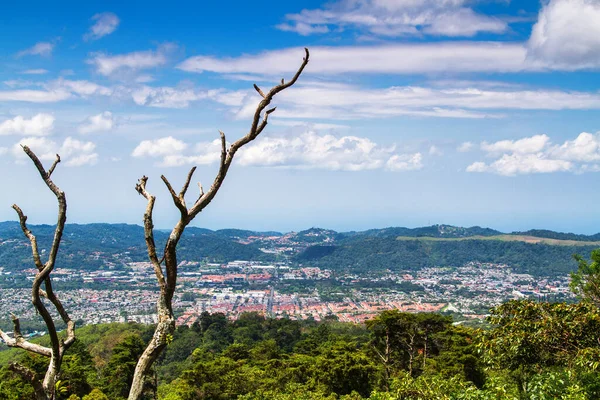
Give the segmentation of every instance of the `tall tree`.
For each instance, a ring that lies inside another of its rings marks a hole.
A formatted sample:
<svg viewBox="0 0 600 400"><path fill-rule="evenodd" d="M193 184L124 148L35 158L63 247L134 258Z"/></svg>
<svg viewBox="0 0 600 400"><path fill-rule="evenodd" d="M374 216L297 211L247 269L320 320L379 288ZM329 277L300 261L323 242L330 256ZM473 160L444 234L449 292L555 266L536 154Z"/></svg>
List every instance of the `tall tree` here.
<svg viewBox="0 0 600 400"><path fill-rule="evenodd" d="M47 172L39 159L27 146L23 146L23 150L32 161L37 169L43 181L56 197L58 202L58 219L48 259L45 263L42 262L36 237L28 227L26 223L27 217L16 203L12 207L18 215L21 229L30 242L33 259L37 272L33 281L31 295L33 304L37 312L42 318L47 328L51 346L47 347L38 344L32 343L25 339L21 331L19 318L13 314L12 319L14 327L13 337L0 330L0 338L10 347L20 348L33 353L48 357L50 361L43 380L39 379L35 372L25 366L18 363L10 363L9 368L24 379L32 384L37 399L52 400L56 399L56 386L65 353L75 341L74 323L71 319L53 290L50 274L54 268L66 220L67 204L65 194L52 180L51 176L60 161L58 153L54 162ZM66 326L66 338L60 338L52 316L42 300L42 296L50 301L53 305Z"/></svg>
<svg viewBox="0 0 600 400"><path fill-rule="evenodd" d="M600 305L600 249L596 249L591 252L591 260L587 261L581 255L574 255L575 260L578 262L578 270L571 273L571 281L570 286L572 291L583 299L591 302L598 306Z"/></svg>
<svg viewBox="0 0 600 400"><path fill-rule="evenodd" d="M157 253L153 231L153 210L156 197L149 193L146 187L148 178L144 175L136 185L136 189L147 201L147 205L144 220L145 237L149 258L157 278L160 291L157 307L158 321L153 337L137 363L129 396L129 400L138 400L142 397L145 379L148 375L153 364L172 338L175 330L175 319L172 307L172 301L176 286L178 269L176 247L186 227L215 197L221 186L231 165L237 151L245 145L255 139L263 131L267 124L269 116L276 108L267 109L275 95L295 84L309 61L309 51L305 48L305 56L302 63L293 78L287 82L283 80L265 94L255 83L254 88L262 98L255 111L249 132L228 147L224 132L220 132L221 144L221 155L219 169L210 189L205 193L200 185L200 195L191 207L187 207L185 197L196 167L191 169L180 192L176 193L171 184L163 174L161 178L169 191L175 206L180 212L180 217L168 238L161 258Z"/></svg>
<svg viewBox="0 0 600 400"><path fill-rule="evenodd" d="M585 302L575 304L536 302L529 300L512 300L492 309L488 321L494 325L493 329L482 330L477 345L485 363L494 368L508 370L514 379L521 396L525 397L530 390L533 377L551 367L558 372L560 368L571 369L579 365L587 372L597 371L600 360L600 345L597 334L600 330L600 312L595 305Z"/></svg>

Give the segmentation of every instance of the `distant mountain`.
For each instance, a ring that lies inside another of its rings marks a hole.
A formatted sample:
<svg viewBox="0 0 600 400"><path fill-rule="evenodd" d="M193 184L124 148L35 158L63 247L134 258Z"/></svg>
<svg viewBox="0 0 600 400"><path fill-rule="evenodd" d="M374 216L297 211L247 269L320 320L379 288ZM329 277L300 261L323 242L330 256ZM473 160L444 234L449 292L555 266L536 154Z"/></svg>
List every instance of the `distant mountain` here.
<svg viewBox="0 0 600 400"><path fill-rule="evenodd" d="M308 243L320 243L324 242L326 243L335 241L341 239L345 237L345 235L332 230L330 230L319 228L309 228L311 229L289 234L294 237L295 237L297 241Z"/></svg>
<svg viewBox="0 0 600 400"><path fill-rule="evenodd" d="M510 234L515 235L531 236L535 237L563 240L584 241L600 241L600 233L592 235L586 235L570 233L566 233L556 232L548 230L533 229L528 231L520 232L514 232Z"/></svg>
<svg viewBox="0 0 600 400"><path fill-rule="evenodd" d="M285 251L289 260L336 270L364 271L407 270L438 266L459 266L471 261L506 263L518 271L541 275L565 274L577 267L571 258L574 253L586 256L594 247L600 247L600 235L581 235L543 230L533 230L508 234L479 226L465 228L448 225L434 225L420 228L393 227L356 232L337 232L333 230L315 228L284 234L277 232L262 232L234 229L212 230L188 226L180 242L178 255L180 260L226 262L236 260L253 260L271 262L277 259L276 251ZM92 269L121 266L130 262L148 261L143 229L136 224L66 224L58 262L61 267ZM24 237L17 222L0 222L0 267L19 269L31 266L31 253L29 243ZM51 225L31 225L42 252L49 250L54 233ZM163 247L170 232L166 230L156 230L155 239L158 248ZM549 240L532 240L531 237L543 238Z"/></svg>
<svg viewBox="0 0 600 400"><path fill-rule="evenodd" d="M426 227L411 228L399 227L392 227L380 229L373 229L361 232L349 232L345 234L348 236L360 236L383 237L424 237L447 238L458 238L478 236L493 236L502 234L502 232L488 228L484 228L477 226L467 228L448 225L434 225Z"/></svg>
<svg viewBox="0 0 600 400"><path fill-rule="evenodd" d="M260 232L248 230L232 229L221 229L213 232L220 236L231 238L247 239L248 237L255 236L282 236L283 234L279 232L270 231L266 232Z"/></svg>
<svg viewBox="0 0 600 400"><path fill-rule="evenodd" d="M147 261L147 251L144 239L144 228L138 225L116 224L66 224L58 258L58 266L70 268L96 269L107 265L121 266L127 262ZM201 228L189 227L185 232L180 242L178 255L180 259L200 261L206 259L223 262L244 259L270 260L274 257L259 250L258 245L245 245L224 234ZM31 265L31 253L29 242L24 236L17 222L2 222L0 226L0 266L12 269L20 269ZM37 238L40 251L43 253L49 249L53 239L54 227L47 225L29 225ZM154 235L157 248L164 246L170 232L165 230L157 230Z"/></svg>
<svg viewBox="0 0 600 400"><path fill-rule="evenodd" d="M428 267L458 267L470 262L505 264L513 268L515 272L526 273L536 276L563 276L576 269L577 265L573 258L573 253L588 257L591 251L600 246L588 244L583 245L540 243L531 243L521 240L504 240L500 237L489 239L478 237L470 239L452 239L442 240L434 238L411 238L402 240L392 237L364 237L351 237L329 245L320 244L308 247L295 256L294 260L301 263L328 269L357 273L392 270L393 271L418 270Z"/></svg>

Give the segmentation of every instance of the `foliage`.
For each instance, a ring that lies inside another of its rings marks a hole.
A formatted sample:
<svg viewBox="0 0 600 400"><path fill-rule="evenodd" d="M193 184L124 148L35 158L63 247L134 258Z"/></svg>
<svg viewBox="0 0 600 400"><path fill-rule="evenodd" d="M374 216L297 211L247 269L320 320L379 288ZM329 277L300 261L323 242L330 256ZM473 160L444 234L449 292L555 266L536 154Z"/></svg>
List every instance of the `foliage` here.
<svg viewBox="0 0 600 400"><path fill-rule="evenodd" d="M145 344L142 340L139 335L129 335L124 338L122 342L118 343L114 348L110 359L106 366L102 371L102 383L103 391L112 399L116 399L127 398L137 362L144 350Z"/></svg>
<svg viewBox="0 0 600 400"><path fill-rule="evenodd" d="M416 399L489 400L600 399L600 345L597 339L600 328L600 311L592 304L537 303L530 301L512 301L491 310L490 329L477 329L452 325L451 318L436 314L412 314L386 310L364 326L333 321L318 322L269 319L256 313L242 314L238 320L230 321L222 314L203 313L192 327L178 327L173 336L173 340L157 363L156 386L148 386L148 397L166 400L270 400L395 400ZM106 324L81 328L77 332L79 340L66 358L61 381L60 399L77 400L121 399L125 397L136 360L150 336L148 327L137 324ZM4 366L0 371L0 400L33 399L32 388ZM18 361L41 374L47 361L40 357L5 351Z"/></svg>
<svg viewBox="0 0 600 400"><path fill-rule="evenodd" d="M521 396L529 395L536 390L566 394L583 390L592 398L597 398L599 394L597 386L584 384L592 376L598 377L597 370L600 360L600 345L597 334L600 330L600 312L594 305L587 303L572 304L556 303L538 303L531 301L510 301L492 310L489 321L496 326L490 330L481 332L478 347L486 364L498 370L506 370L513 379ZM541 382L561 382L555 376L569 376L568 382L578 379L586 387L582 389L577 385L556 384L552 387L544 386ZM544 373L549 379L543 379Z"/></svg>
<svg viewBox="0 0 600 400"><path fill-rule="evenodd" d="M598 306L600 305L600 249L596 249L591 252L591 259L589 262L579 255L574 255L574 257L578 263L578 270L571 273L571 282L570 286L574 293L578 295L582 298L593 303Z"/></svg>
<svg viewBox="0 0 600 400"><path fill-rule="evenodd" d="M355 273L361 273L391 270L395 271L406 270L419 270L426 267L442 266L457 267L473 261L506 264L512 267L515 272L531 274L535 276L555 276L564 275L572 271L572 254L581 251L591 251L596 246L584 245L553 245L541 243L527 243L519 241L507 241L486 239L450 240L409 239L400 241L395 237L374 237L357 235L341 240L330 246L321 246L315 249L309 247L295 258L300 262L310 260L311 264L324 268Z"/></svg>

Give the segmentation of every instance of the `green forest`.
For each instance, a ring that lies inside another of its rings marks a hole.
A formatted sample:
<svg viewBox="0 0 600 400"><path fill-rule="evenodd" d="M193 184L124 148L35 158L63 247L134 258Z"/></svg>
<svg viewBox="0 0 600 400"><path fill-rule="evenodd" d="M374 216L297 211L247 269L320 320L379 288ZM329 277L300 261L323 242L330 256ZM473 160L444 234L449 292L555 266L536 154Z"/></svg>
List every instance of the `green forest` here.
<svg viewBox="0 0 600 400"><path fill-rule="evenodd" d="M464 228L445 225L417 228L389 228L343 233L315 228L293 234L292 242L296 243L298 251L283 255L283 259L295 265L304 264L330 269L337 272L364 273L376 273L389 270L395 271L418 270L425 267L444 266L460 266L472 261L508 264L516 273L528 273L534 276L563 276L573 270L572 254L577 253L588 253L597 246L598 235L589 236L538 230L514 234L565 241L559 244L536 243L514 240L502 240L503 237L513 237L491 229L478 227ZM126 268L129 262L147 261L147 252L144 242L144 232L142 226L122 224L67 224L57 261L63 268L94 270L110 265L116 268ZM223 263L236 260L252 260L272 263L280 259L277 255L260 251L265 243L259 241L243 244L239 241L251 236L282 236L277 232L257 232L233 229L213 231L190 226L183 235L178 250L180 259ZM18 225L12 222L1 222L0 227L0 266L16 273L31 262L31 250ZM32 226L43 249L49 246L53 237L54 227L47 225ZM158 247L163 247L169 234L165 231L155 231L155 239ZM4 282L0 279L0 286L14 287L20 283L14 281ZM92 255L88 249L95 249ZM330 240L323 244L325 238Z"/></svg>
<svg viewBox="0 0 600 400"><path fill-rule="evenodd" d="M575 304L541 303L524 300L507 302L491 311L488 327L474 328L453 324L451 318L438 314L415 314L387 311L363 325L340 323L333 319L321 322L268 319L253 313L244 314L236 321L228 321L224 315L204 313L191 327L179 326L153 371L153 378L146 383L145 398L170 400L225 399L263 400L270 399L595 399L600 397L600 346L598 338L600 315L596 306L588 302ZM153 332L153 326L116 324L86 326L77 330L77 340L65 357L57 389L58 398L72 400L126 399L136 362ZM47 362L45 358L13 349L0 351L0 400L35 399L31 386L9 370L9 364L16 361L43 375Z"/></svg>

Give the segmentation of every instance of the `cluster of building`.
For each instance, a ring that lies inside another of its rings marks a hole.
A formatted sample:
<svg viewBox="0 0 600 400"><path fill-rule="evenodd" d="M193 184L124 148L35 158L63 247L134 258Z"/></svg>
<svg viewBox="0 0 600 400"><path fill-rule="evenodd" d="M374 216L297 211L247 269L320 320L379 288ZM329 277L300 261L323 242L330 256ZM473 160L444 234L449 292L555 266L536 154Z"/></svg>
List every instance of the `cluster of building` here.
<svg viewBox="0 0 600 400"><path fill-rule="evenodd" d="M418 271L389 272L370 276L343 274L308 266L293 266L282 263L267 265L251 261L238 261L222 264L183 261L180 265L179 286L174 304L179 324L193 324L202 312L223 313L233 320L244 312L257 312L274 318L307 319L321 320L333 317L341 321L361 323L384 310L397 309L408 312L452 312L468 318L482 319L490 308L509 299L532 297L538 299L570 297L568 278L537 279L527 274L515 274L508 265L477 263L470 263L458 268L425 268ZM131 321L150 323L156 322L155 306L158 295L153 269L148 262L128 263L127 269L87 271L57 269L52 273L61 298L72 318L82 324ZM13 313L25 319L35 319L35 312L30 302L30 289L4 289L0 290L0 318L7 318ZM60 291L61 282L76 281L81 283L81 289ZM25 277L32 278L35 271L23 271ZM324 287L330 289L326 297L320 291ZM331 290L336 291L335 300L331 300ZM86 283L95 283L93 288Z"/></svg>

